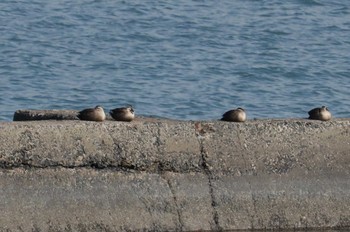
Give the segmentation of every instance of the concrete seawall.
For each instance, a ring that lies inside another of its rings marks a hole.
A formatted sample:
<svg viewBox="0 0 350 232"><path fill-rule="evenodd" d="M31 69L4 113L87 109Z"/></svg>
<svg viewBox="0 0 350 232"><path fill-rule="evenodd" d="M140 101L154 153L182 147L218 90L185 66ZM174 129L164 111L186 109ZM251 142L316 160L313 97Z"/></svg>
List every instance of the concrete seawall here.
<svg viewBox="0 0 350 232"><path fill-rule="evenodd" d="M350 228L350 119L339 119L328 122L289 119L285 120L259 120L242 123L233 123L214 121L182 121L160 120L150 121L140 120L130 123L107 121L102 123L75 121L41 121L0 123L0 231L163 231L236 230L243 229Z"/></svg>

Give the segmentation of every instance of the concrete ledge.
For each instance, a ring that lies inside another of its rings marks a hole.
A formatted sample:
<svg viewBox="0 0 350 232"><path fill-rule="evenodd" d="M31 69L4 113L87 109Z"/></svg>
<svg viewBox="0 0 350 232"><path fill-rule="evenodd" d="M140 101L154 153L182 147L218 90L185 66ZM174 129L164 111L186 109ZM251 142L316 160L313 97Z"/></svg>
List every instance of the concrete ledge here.
<svg viewBox="0 0 350 232"><path fill-rule="evenodd" d="M140 119L130 123L110 121L101 123L76 121L43 121L0 123L0 206L2 213L0 220L0 231L134 231L138 230L153 231L176 230L182 231L260 229L350 228L350 119L340 119L327 122L304 120L265 120L236 123L213 121L201 121L195 122L163 120L150 121Z"/></svg>
<svg viewBox="0 0 350 232"><path fill-rule="evenodd" d="M80 120L77 116L78 112L77 110L18 110L14 112L13 121L23 121L42 120Z"/></svg>

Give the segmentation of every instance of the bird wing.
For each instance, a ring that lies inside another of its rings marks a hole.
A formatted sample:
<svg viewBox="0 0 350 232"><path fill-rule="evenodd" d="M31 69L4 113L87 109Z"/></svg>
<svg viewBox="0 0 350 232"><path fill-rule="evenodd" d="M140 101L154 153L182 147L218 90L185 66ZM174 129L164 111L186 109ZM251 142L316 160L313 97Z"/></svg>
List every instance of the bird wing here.
<svg viewBox="0 0 350 232"><path fill-rule="evenodd" d="M231 115L234 111L235 110L230 110L226 112L221 116L226 117L227 117Z"/></svg>
<svg viewBox="0 0 350 232"><path fill-rule="evenodd" d="M77 117L80 119L82 119L83 116L91 114L94 112L94 109L90 108L91 109L85 109L79 112L78 113Z"/></svg>
<svg viewBox="0 0 350 232"><path fill-rule="evenodd" d="M116 108L114 109L113 109L109 112L115 113L119 113L124 112L125 108Z"/></svg>
<svg viewBox="0 0 350 232"><path fill-rule="evenodd" d="M308 112L309 116L319 113L319 108L315 108L313 109Z"/></svg>

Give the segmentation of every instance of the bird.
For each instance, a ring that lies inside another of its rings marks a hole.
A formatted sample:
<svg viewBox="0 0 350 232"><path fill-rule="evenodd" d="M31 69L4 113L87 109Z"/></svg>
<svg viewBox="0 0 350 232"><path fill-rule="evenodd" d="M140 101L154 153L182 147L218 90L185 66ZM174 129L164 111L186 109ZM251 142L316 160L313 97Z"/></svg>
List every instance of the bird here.
<svg viewBox="0 0 350 232"><path fill-rule="evenodd" d="M231 110L228 111L224 113L221 119L223 121L241 122L247 121L246 120L246 114L244 109L239 107L239 108Z"/></svg>
<svg viewBox="0 0 350 232"><path fill-rule="evenodd" d="M330 120L332 116L330 112L326 106L322 106L322 107L315 108L311 110L308 112L309 116L308 120L309 119L317 120L326 121Z"/></svg>
<svg viewBox="0 0 350 232"><path fill-rule="evenodd" d="M106 116L103 108L101 108L103 107L98 105L94 108L91 108L85 109L79 112L78 113L77 117L81 120L90 121L96 121L100 122L105 120L106 118Z"/></svg>
<svg viewBox="0 0 350 232"><path fill-rule="evenodd" d="M113 119L114 119L117 121L124 121L131 122L135 117L135 112L132 106L130 104L129 106L120 108L116 108L109 111L111 112L109 112Z"/></svg>

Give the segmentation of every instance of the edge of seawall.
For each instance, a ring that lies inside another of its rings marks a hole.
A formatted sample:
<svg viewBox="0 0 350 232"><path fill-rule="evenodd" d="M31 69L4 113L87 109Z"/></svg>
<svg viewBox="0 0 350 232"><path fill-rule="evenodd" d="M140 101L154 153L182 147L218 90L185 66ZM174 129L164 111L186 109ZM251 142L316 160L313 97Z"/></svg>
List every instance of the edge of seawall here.
<svg viewBox="0 0 350 232"><path fill-rule="evenodd" d="M139 230L157 231L170 230L192 231L199 230L275 229L314 228L350 228L350 119L336 119L329 122L314 121L301 119L255 120L244 123L234 123L215 121L140 120L129 123L106 121L101 123L76 121L35 121L0 123L0 187L0 201L3 209L0 221L0 229L15 231L21 229L28 232L33 229L58 231L67 230L95 230L108 231Z"/></svg>

